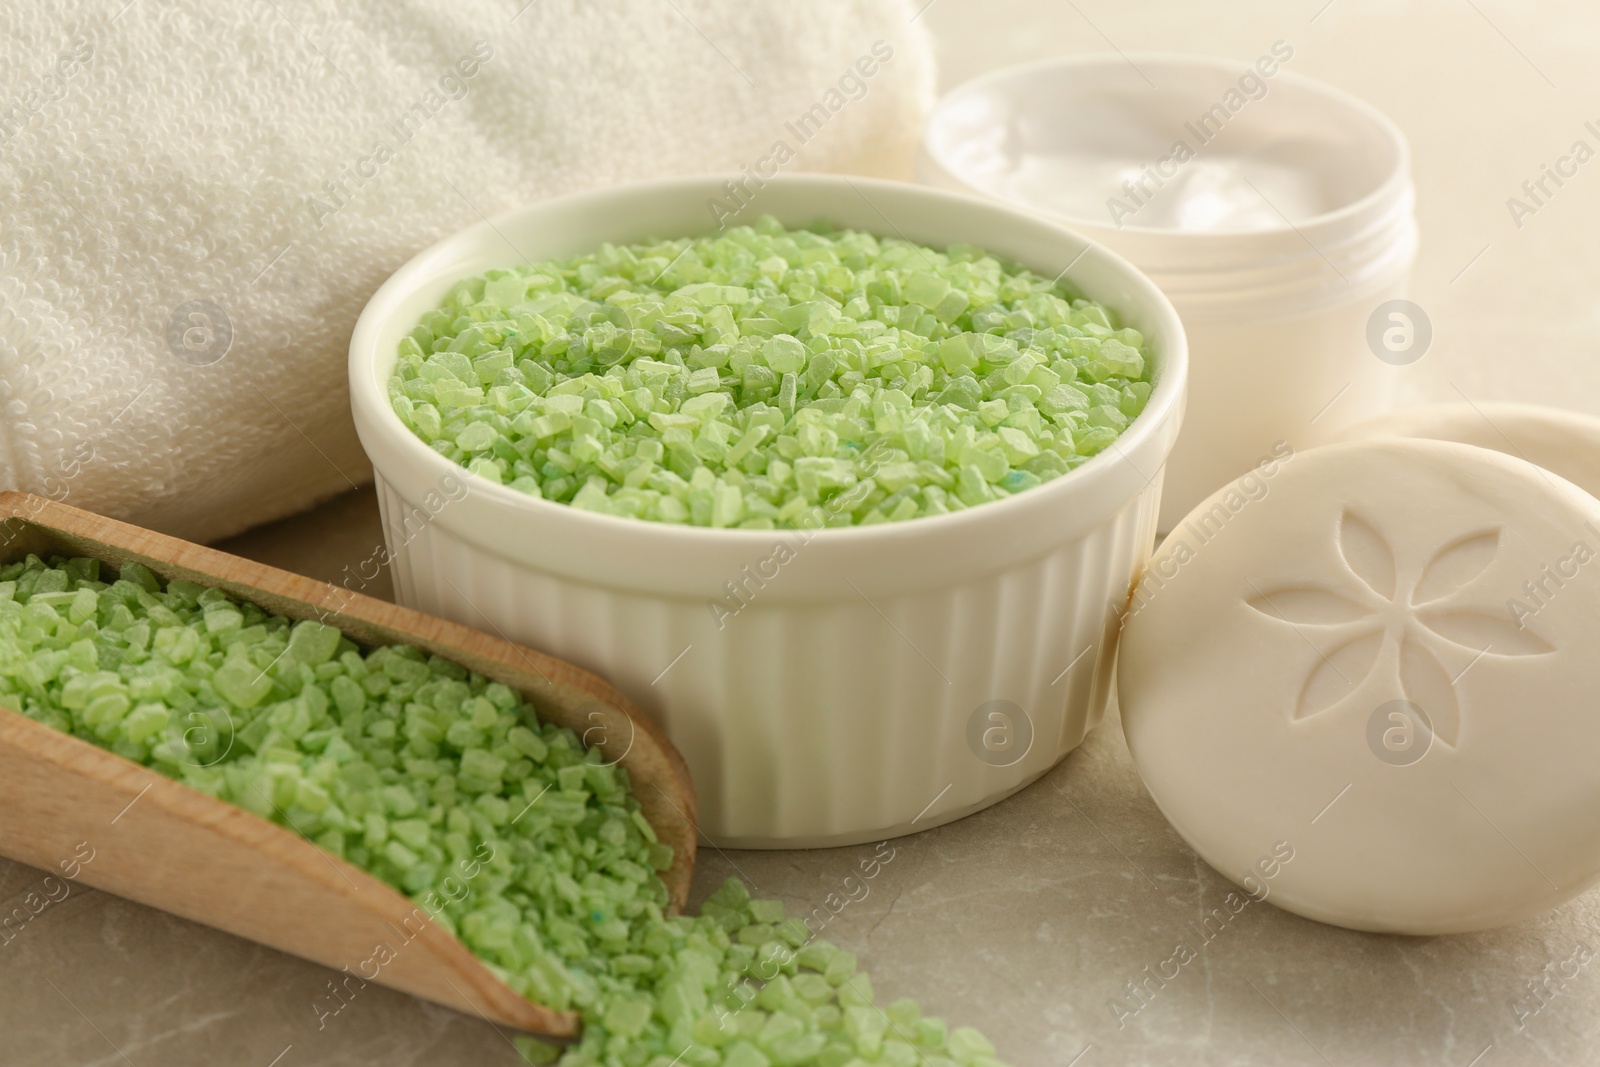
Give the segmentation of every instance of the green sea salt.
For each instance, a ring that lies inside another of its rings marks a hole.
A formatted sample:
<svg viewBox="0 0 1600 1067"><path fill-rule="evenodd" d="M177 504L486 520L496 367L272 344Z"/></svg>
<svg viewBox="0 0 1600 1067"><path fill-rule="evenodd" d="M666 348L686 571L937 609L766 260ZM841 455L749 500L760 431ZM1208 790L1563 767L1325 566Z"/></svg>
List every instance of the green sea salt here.
<svg viewBox="0 0 1600 1067"><path fill-rule="evenodd" d="M534 496L603 513L672 523L757 529L860 525L947 513L1009 496L1058 477L1108 447L1143 409L1152 390L1147 345L1111 309L1082 297L1065 284L1001 262L975 246L955 245L943 251L852 230L790 230L768 217L714 236L603 247L591 254L463 279L402 341L388 391L399 419L435 450L480 476Z"/></svg>
<svg viewBox="0 0 1600 1067"><path fill-rule="evenodd" d="M284 825L402 891L522 995L553 1008L582 1013L582 1040L565 1050L528 1037L516 1041L527 1061L577 1067L870 1067L996 1067L993 1047L976 1031L924 1017L909 999L878 1007L870 980L851 954L815 937L777 901L752 900L742 882L730 880L693 916L666 916L667 889L658 875L673 857L644 818L623 770L585 748L571 731L543 722L517 693L444 659L402 646L362 649L327 624L290 620L187 581L165 583L135 562L114 574L89 559L30 558L0 567L0 704ZM377 954L349 968L372 979L386 960Z"/></svg>

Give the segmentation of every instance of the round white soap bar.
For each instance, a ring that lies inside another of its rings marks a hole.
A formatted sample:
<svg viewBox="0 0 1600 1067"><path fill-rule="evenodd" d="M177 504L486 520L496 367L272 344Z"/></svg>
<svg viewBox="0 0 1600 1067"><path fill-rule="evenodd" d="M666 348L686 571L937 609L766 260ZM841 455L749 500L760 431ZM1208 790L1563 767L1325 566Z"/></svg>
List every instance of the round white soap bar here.
<svg viewBox="0 0 1600 1067"><path fill-rule="evenodd" d="M1461 444L1398 439L1336 445L1272 460L1202 503L1166 539L1135 590L1124 625L1118 670L1124 730L1137 768L1161 810L1200 856L1255 897L1318 920L1371 931L1431 934L1490 928L1535 916L1582 891L1600 874L1600 500L1523 460Z"/></svg>
<svg viewBox="0 0 1600 1067"><path fill-rule="evenodd" d="M1469 444L1519 457L1568 480L1600 498L1600 418L1571 410L1519 403L1445 403L1415 407L1381 416L1351 428L1342 436L1346 440L1366 440L1397 437L1421 438Z"/></svg>

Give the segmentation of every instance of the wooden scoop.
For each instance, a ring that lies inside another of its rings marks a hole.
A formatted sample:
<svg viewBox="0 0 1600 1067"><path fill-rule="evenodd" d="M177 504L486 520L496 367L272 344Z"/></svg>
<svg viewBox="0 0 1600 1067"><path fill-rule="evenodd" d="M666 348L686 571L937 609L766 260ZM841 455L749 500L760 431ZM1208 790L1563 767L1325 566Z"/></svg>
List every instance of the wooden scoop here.
<svg viewBox="0 0 1600 1067"><path fill-rule="evenodd" d="M578 1034L579 1017L531 1003L500 981L456 939L396 890L285 828L7 709L0 708L0 853L39 868L72 872L84 883L458 1010L522 1030L560 1038ZM405 643L453 660L524 695L544 720L569 728L626 769L645 816L661 840L675 849L674 866L663 874L674 912L686 902L696 846L696 802L685 763L656 725L603 680L565 661L425 614L30 495L0 492L0 563L30 554L93 557L112 567L135 560L165 579L185 579L217 588L285 617L326 621L363 646Z"/></svg>

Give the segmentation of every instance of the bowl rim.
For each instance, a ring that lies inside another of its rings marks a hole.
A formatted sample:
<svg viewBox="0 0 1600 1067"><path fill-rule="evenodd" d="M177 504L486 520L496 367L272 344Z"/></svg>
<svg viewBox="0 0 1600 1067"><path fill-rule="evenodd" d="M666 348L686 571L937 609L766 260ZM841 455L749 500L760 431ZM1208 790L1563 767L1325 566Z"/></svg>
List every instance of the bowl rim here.
<svg viewBox="0 0 1600 1067"><path fill-rule="evenodd" d="M378 335L400 305L422 286L438 282L437 262L493 239L503 247L511 244L501 229L522 218L602 205L608 200L697 191L721 195L728 175L707 173L630 182L538 200L479 220L423 249L394 271L367 301L357 319L349 345L349 387L359 435L376 434L408 464L439 482L448 473L503 512L515 513L519 521L565 523L576 533L586 528L614 537L633 537L657 547L691 543L739 548L769 543L773 537L805 532L809 544L820 538L831 544L879 544L909 536L960 531L977 523L996 522L1059 496L1091 490L1107 482L1118 464L1127 462L1148 487L1160 470L1146 473L1127 456L1167 431L1170 420L1181 422L1187 391L1188 355L1186 334L1175 307L1149 277L1106 245L1050 218L986 197L932 188L914 183L839 174L778 174L763 185L853 191L877 210L863 189L887 196L947 203L1023 223L1083 247L1061 275L1070 279L1073 267L1090 255L1097 256L1139 294L1145 312L1162 325L1170 350L1153 353L1158 376L1144 409L1107 448L1065 474L1006 498L944 514L862 526L744 529L675 524L595 512L532 496L482 478L428 446L401 422L376 374ZM381 463L373 463L379 477L389 478Z"/></svg>
<svg viewBox="0 0 1600 1067"><path fill-rule="evenodd" d="M1368 193L1338 208L1295 221L1284 219L1283 224L1259 228L1207 231L1129 224L1113 231L1141 236L1219 243L1244 238L1281 236L1338 227L1351 219L1378 210L1402 197L1411 183L1411 152L1409 142L1400 126L1382 110L1345 89L1293 70L1282 69L1272 76L1309 93L1326 98L1369 121L1385 138L1394 152L1394 166ZM1223 57L1179 52L1152 51L1144 52L1092 53L1050 57L1014 64L981 74L949 90L937 100L925 120L918 151L965 190L1009 204L1021 204L972 182L948 162L946 155L933 149L931 134L949 106L978 92L1043 71L1083 69L1110 66L1154 66L1222 71L1238 75L1254 69L1253 63ZM1043 208L1034 209L1047 217L1092 233L1106 232L1109 228L1095 220Z"/></svg>

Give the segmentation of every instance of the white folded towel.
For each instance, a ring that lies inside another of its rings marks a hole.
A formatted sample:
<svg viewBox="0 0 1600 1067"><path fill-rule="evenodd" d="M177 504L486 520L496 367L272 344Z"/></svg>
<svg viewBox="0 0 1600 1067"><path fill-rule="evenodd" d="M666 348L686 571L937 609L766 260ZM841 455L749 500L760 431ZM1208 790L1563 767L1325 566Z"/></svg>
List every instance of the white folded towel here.
<svg viewBox="0 0 1600 1067"><path fill-rule="evenodd" d="M794 154L784 169L884 171L908 157L934 89L931 54L910 0L447 0L26 0L0 8L0 488L21 488L193 539L210 540L294 511L371 478L348 417L345 346L360 307L386 276L422 247L467 224L537 198L639 178L755 168L782 140Z"/></svg>

